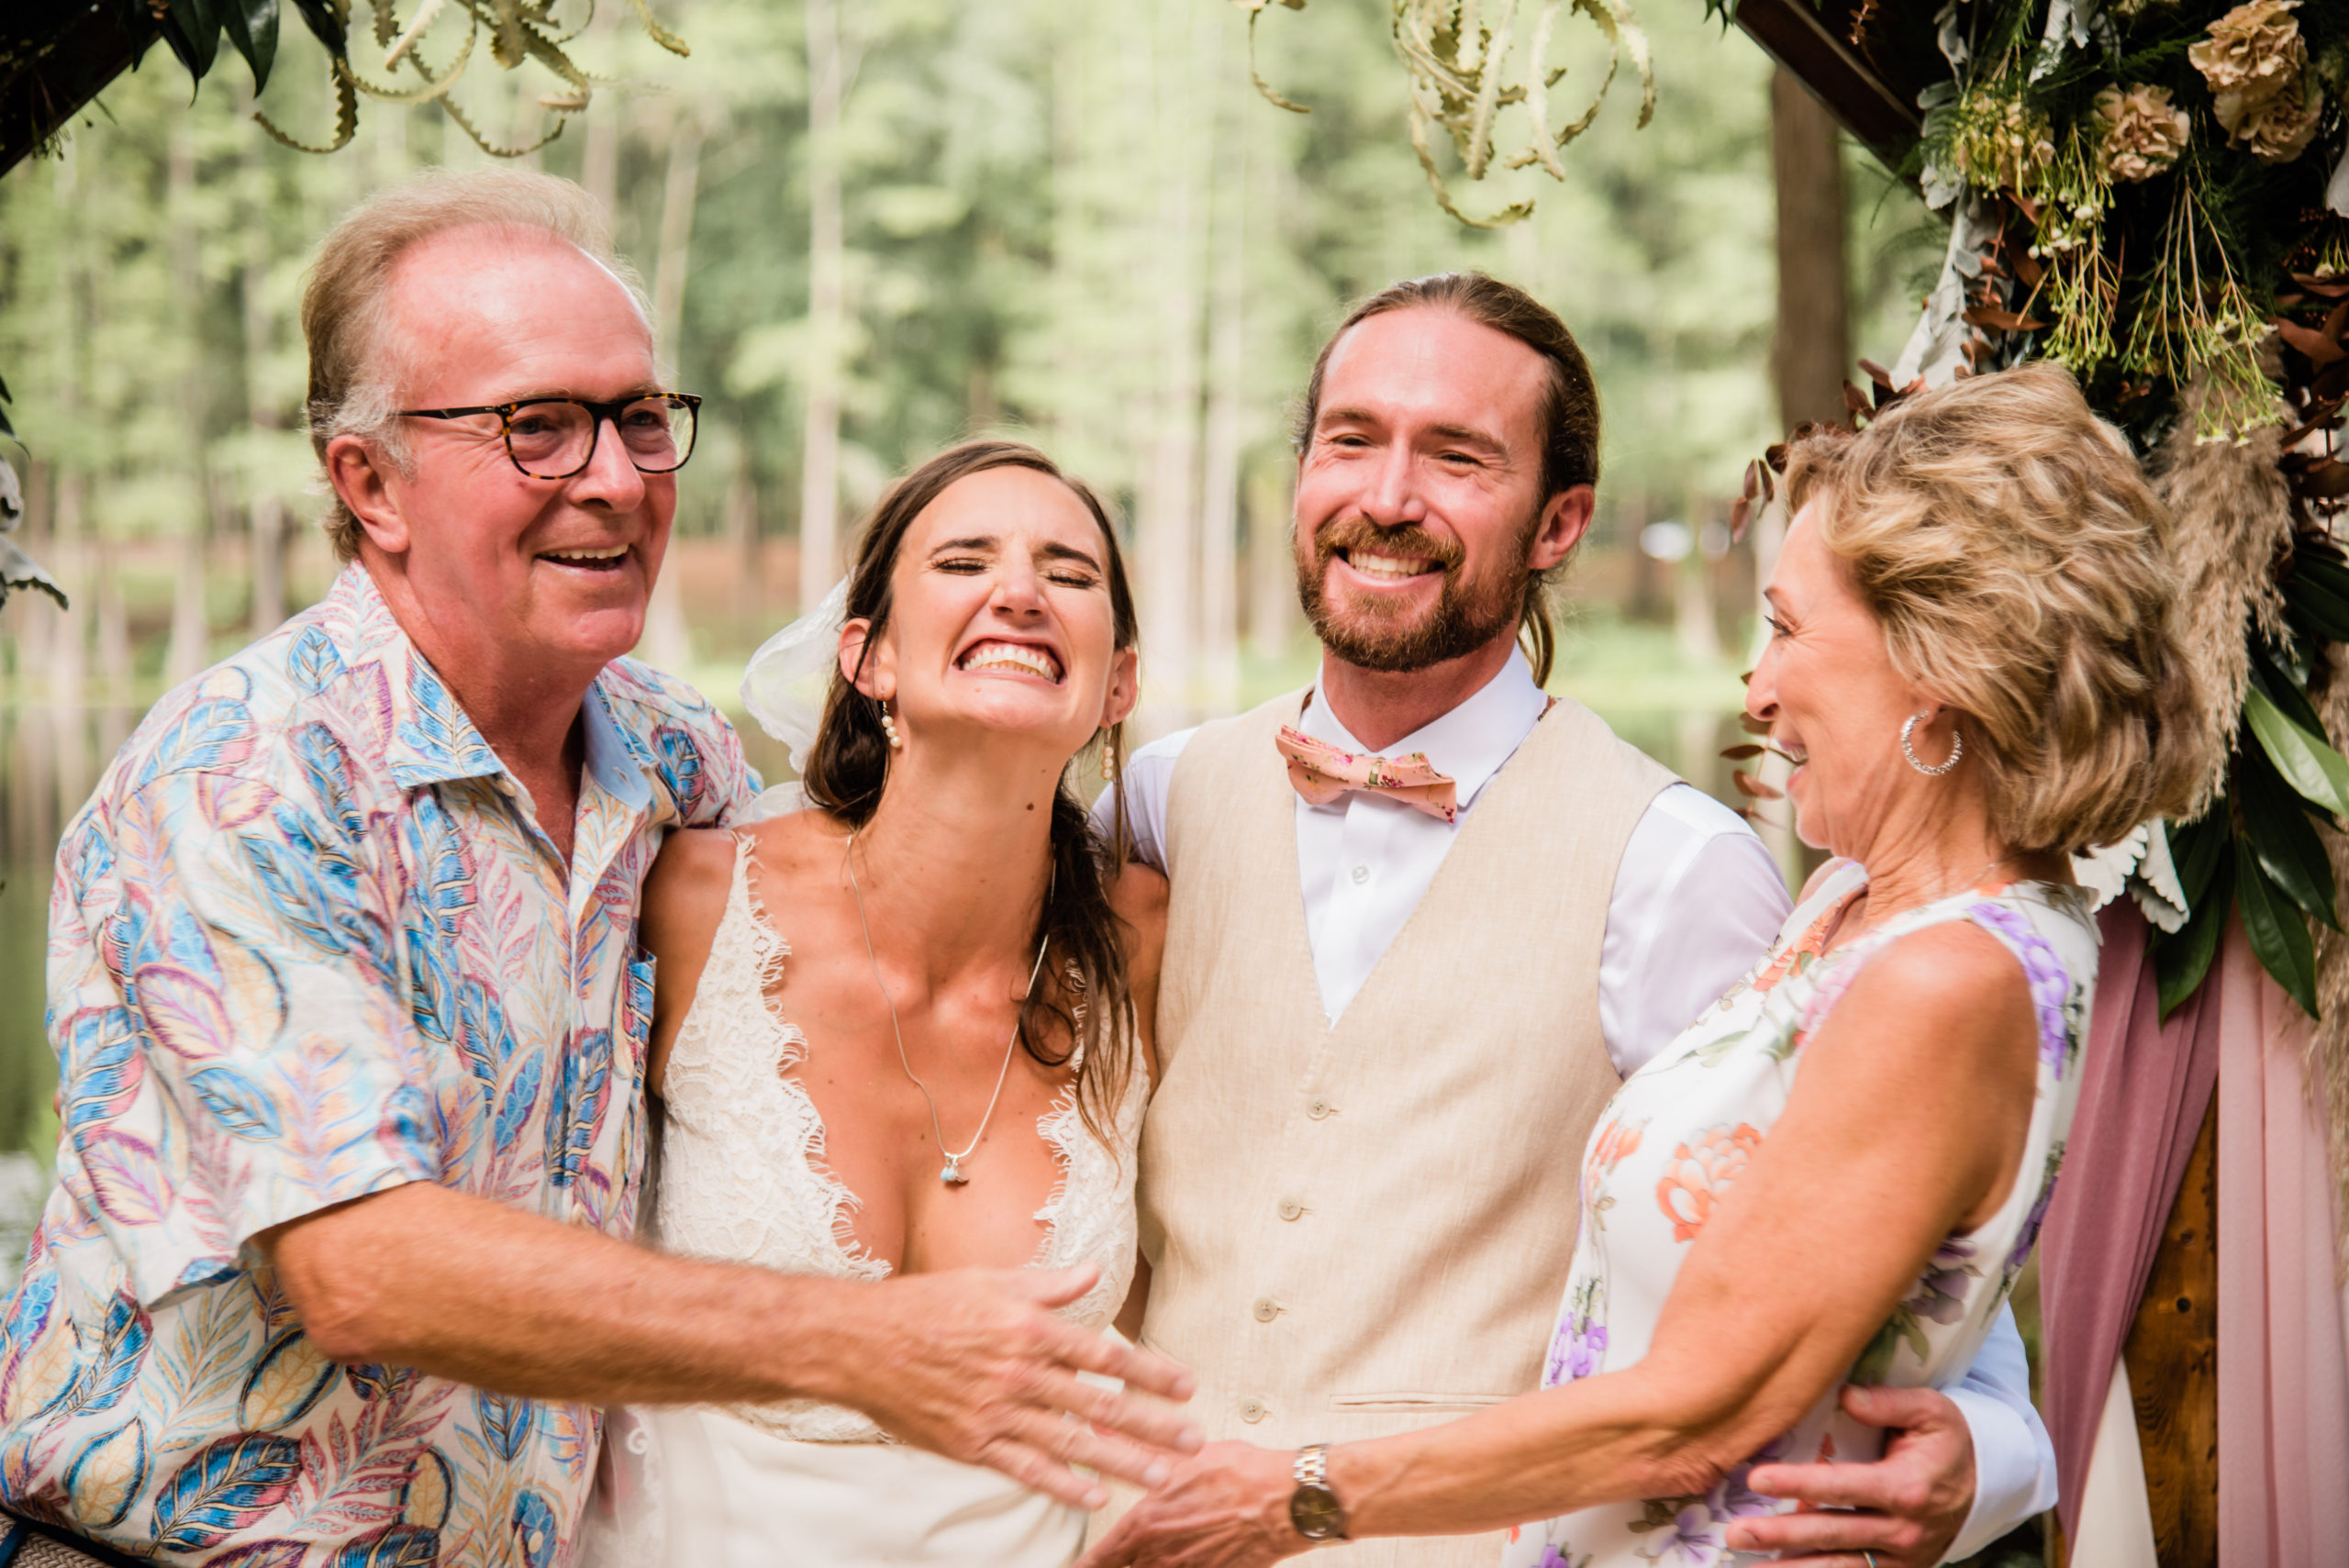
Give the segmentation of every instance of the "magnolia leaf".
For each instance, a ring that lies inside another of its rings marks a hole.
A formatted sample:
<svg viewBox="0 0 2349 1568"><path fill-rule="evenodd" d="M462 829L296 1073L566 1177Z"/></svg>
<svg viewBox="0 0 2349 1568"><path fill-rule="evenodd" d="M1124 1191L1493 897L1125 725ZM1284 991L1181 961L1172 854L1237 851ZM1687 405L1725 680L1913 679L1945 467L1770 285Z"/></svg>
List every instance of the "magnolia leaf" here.
<svg viewBox="0 0 2349 1568"><path fill-rule="evenodd" d="M2336 930L2342 929L2335 905L2335 880L2330 861L2302 806L2261 755L2247 751L2237 764L2237 782L2243 808L2236 829L2271 882L2302 911Z"/></svg>
<svg viewBox="0 0 2349 1568"><path fill-rule="evenodd" d="M2191 916L2180 931L2155 936L2151 948L2156 973L2159 1013L2165 1019L2201 985L2212 961L2232 902L2232 858L2221 859L2217 873L2193 903Z"/></svg>
<svg viewBox="0 0 2349 1568"><path fill-rule="evenodd" d="M252 70L256 95L265 88L276 52L279 30L279 0L218 0L219 17L228 39Z"/></svg>
<svg viewBox="0 0 2349 1568"><path fill-rule="evenodd" d="M1742 743L1727 748L1719 753L1722 759L1733 761L1746 761L1764 755L1770 749L1759 743Z"/></svg>
<svg viewBox="0 0 2349 1568"><path fill-rule="evenodd" d="M2168 845L2172 864L2188 907L2199 910L2216 873L2225 862L2225 851L2231 838L2231 818L2216 801L2204 816L2188 824L2167 824Z"/></svg>
<svg viewBox="0 0 2349 1568"><path fill-rule="evenodd" d="M2236 855L2236 881L2246 935L2253 952L2290 997L2313 1018L2320 1015L2315 995L2315 963L2313 941L2304 920L2270 883L2250 851L2239 839Z"/></svg>
<svg viewBox="0 0 2349 1568"><path fill-rule="evenodd" d="M2285 781L2299 794L2333 815L2349 817L2349 762L2323 740L2295 724L2254 684L2245 690L2243 717L2266 754Z"/></svg>

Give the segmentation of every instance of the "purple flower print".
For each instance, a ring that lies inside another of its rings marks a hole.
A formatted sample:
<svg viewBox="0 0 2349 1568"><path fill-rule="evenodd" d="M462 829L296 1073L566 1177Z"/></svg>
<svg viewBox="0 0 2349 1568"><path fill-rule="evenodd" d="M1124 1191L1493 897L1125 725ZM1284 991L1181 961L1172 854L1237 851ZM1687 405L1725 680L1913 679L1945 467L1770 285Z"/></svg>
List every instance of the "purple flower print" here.
<svg viewBox="0 0 2349 1568"><path fill-rule="evenodd" d="M1965 1315L1967 1281L1978 1275L1971 1262L1976 1251L1971 1242L1954 1237L1943 1240L1920 1280L1917 1293L1902 1302L1902 1308L1913 1316L1946 1326L1957 1323Z"/></svg>
<svg viewBox="0 0 2349 1568"><path fill-rule="evenodd" d="M1679 1510L1669 1528L1670 1533L1654 1541L1653 1559L1663 1562L1668 1551L1696 1568L1710 1568L1720 1561L1725 1551L1723 1535L1713 1529L1713 1514L1701 1499Z"/></svg>
<svg viewBox="0 0 2349 1568"><path fill-rule="evenodd" d="M2041 1188L2019 1230L2015 1243L2005 1266L2009 1273L2020 1269L2030 1255L2051 1204L2064 1148L2058 1143L2050 1152Z"/></svg>
<svg viewBox="0 0 2349 1568"><path fill-rule="evenodd" d="M1579 1319L1569 1317L1558 1325L1546 1362L1542 1385L1547 1388L1597 1374L1609 1343L1609 1331L1604 1324L1594 1324L1586 1315Z"/></svg>
<svg viewBox="0 0 2349 1568"><path fill-rule="evenodd" d="M2065 1006L2071 992L2070 979L2059 957L2023 915L2005 905L1985 901L1971 906L1968 917L2003 940L2022 964L2040 1025L2039 1059L2060 1081L2064 1073L2069 1038Z"/></svg>

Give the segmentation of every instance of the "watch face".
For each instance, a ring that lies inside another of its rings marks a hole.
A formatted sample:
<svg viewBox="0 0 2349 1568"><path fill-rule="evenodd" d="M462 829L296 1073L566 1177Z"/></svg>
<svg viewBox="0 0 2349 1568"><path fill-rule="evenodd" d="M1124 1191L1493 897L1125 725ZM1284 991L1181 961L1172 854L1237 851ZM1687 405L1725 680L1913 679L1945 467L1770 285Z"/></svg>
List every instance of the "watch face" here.
<svg viewBox="0 0 2349 1568"><path fill-rule="evenodd" d="M1301 1535L1309 1540L1323 1540L1341 1538L1343 1529L1343 1515L1335 1494L1327 1487L1300 1485L1293 1494L1289 1510L1292 1523Z"/></svg>

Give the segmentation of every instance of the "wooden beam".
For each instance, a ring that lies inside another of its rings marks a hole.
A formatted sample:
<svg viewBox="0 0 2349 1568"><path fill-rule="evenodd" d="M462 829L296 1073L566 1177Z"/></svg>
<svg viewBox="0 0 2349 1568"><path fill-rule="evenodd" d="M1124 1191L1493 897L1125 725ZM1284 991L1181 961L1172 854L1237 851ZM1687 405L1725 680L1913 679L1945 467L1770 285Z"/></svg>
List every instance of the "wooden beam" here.
<svg viewBox="0 0 2349 1568"><path fill-rule="evenodd" d="M0 17L0 174L39 150L82 108L125 70L133 69L160 34L160 26L145 7L127 5L121 0L72 0L66 5L0 7L9 14Z"/></svg>
<svg viewBox="0 0 2349 1568"><path fill-rule="evenodd" d="M1934 39L1931 5L1925 0L1880 0L1871 8L1850 0L1739 0L1734 15L1737 25L1820 99L1848 131L1891 163L1921 131L1922 115L1915 101L1921 89L1949 76Z"/></svg>

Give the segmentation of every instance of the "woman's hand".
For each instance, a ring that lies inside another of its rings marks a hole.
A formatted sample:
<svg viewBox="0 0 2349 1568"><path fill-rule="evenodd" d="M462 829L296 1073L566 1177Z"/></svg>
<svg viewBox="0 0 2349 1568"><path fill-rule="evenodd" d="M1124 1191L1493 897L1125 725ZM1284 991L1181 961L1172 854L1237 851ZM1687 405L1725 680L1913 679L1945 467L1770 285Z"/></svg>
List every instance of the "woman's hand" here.
<svg viewBox="0 0 2349 1568"><path fill-rule="evenodd" d="M1241 1442L1210 1444L1128 1513L1109 1533L1080 1560L1075 1568L1258 1568L1313 1546L1290 1522L1288 1504L1295 1488L1289 1454Z"/></svg>

